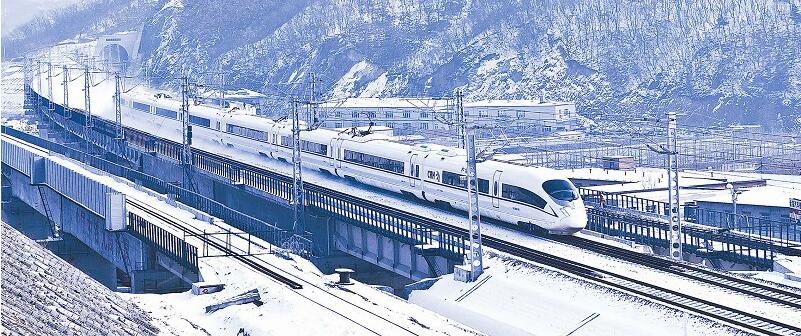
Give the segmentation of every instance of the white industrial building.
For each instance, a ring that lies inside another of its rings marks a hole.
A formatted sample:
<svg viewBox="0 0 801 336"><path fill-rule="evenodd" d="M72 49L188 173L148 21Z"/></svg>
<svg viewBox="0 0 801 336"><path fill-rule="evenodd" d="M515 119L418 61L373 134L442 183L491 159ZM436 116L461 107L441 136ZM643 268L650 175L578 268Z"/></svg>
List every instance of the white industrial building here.
<svg viewBox="0 0 801 336"><path fill-rule="evenodd" d="M350 98L322 104L319 109L322 126L328 128L337 128L372 125L393 128L397 134L403 134L452 129L455 118L455 110L454 101L449 99L423 98ZM485 126L498 125L510 131L528 134L548 134L556 132L574 130L582 127L587 120L577 114L575 104L567 102L544 102L537 100L483 100L485 101L465 102L464 106L466 119Z"/></svg>

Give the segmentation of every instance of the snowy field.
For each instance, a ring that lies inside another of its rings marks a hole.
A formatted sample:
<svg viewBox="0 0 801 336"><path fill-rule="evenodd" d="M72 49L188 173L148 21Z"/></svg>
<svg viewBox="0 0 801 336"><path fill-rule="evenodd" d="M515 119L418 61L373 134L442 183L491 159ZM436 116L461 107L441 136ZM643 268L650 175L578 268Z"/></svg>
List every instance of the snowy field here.
<svg viewBox="0 0 801 336"><path fill-rule="evenodd" d="M489 268L476 283L458 283L448 276L443 277L431 289L411 293L410 301L460 321L471 321L471 326L486 333L496 335L566 335L580 326L582 321L596 313L600 315L576 331L573 335L735 335L750 335L727 326L701 319L691 314L652 303L634 296L621 293L513 258L490 253L484 262ZM485 278L490 278L467 296L461 297Z"/></svg>

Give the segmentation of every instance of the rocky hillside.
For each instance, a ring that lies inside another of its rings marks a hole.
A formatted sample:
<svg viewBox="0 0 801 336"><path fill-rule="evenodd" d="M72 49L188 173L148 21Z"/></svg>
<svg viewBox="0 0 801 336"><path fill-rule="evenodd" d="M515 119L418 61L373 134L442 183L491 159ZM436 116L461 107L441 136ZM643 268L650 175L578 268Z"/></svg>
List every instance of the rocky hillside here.
<svg viewBox="0 0 801 336"><path fill-rule="evenodd" d="M80 34L144 28L142 63L161 75L175 74L185 69L197 74L223 70L231 86L253 88L279 96L302 91L309 71L320 75L322 87L334 96L436 96L449 94L462 87L471 99L547 97L578 102L581 113L594 118L657 114L670 110L682 112L702 124L761 123L772 129L799 129L801 121L801 69L801 0L676 1L636 0L522 0L513 2L493 0L321 0L317 1L115 0L95 0L25 25L2 42L13 53Z"/></svg>
<svg viewBox="0 0 801 336"><path fill-rule="evenodd" d="M2 295L3 335L175 335L171 330L161 330L154 326L152 317L139 307L121 297L3 222L1 226L2 236Z"/></svg>

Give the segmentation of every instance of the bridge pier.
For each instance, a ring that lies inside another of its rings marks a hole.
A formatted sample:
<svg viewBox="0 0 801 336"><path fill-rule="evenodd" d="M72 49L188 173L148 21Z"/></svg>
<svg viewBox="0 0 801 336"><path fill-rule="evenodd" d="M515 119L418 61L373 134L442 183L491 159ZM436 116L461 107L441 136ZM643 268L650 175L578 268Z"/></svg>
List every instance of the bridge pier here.
<svg viewBox="0 0 801 336"><path fill-rule="evenodd" d="M430 247L413 245L400 237L389 237L370 230L363 226L340 220L333 220L331 224L333 228L331 237L334 247L338 250L415 281L427 278L431 278L450 273L455 262L433 252Z"/></svg>

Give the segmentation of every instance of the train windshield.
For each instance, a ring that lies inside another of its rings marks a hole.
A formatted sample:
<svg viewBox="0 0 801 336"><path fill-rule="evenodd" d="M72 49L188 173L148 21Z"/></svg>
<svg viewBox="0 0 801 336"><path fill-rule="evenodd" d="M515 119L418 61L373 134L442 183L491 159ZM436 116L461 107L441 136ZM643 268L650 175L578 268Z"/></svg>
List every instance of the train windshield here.
<svg viewBox="0 0 801 336"><path fill-rule="evenodd" d="M579 198L578 192L571 182L564 180L548 180L542 185L545 192L555 199L565 201L571 201L575 200Z"/></svg>

